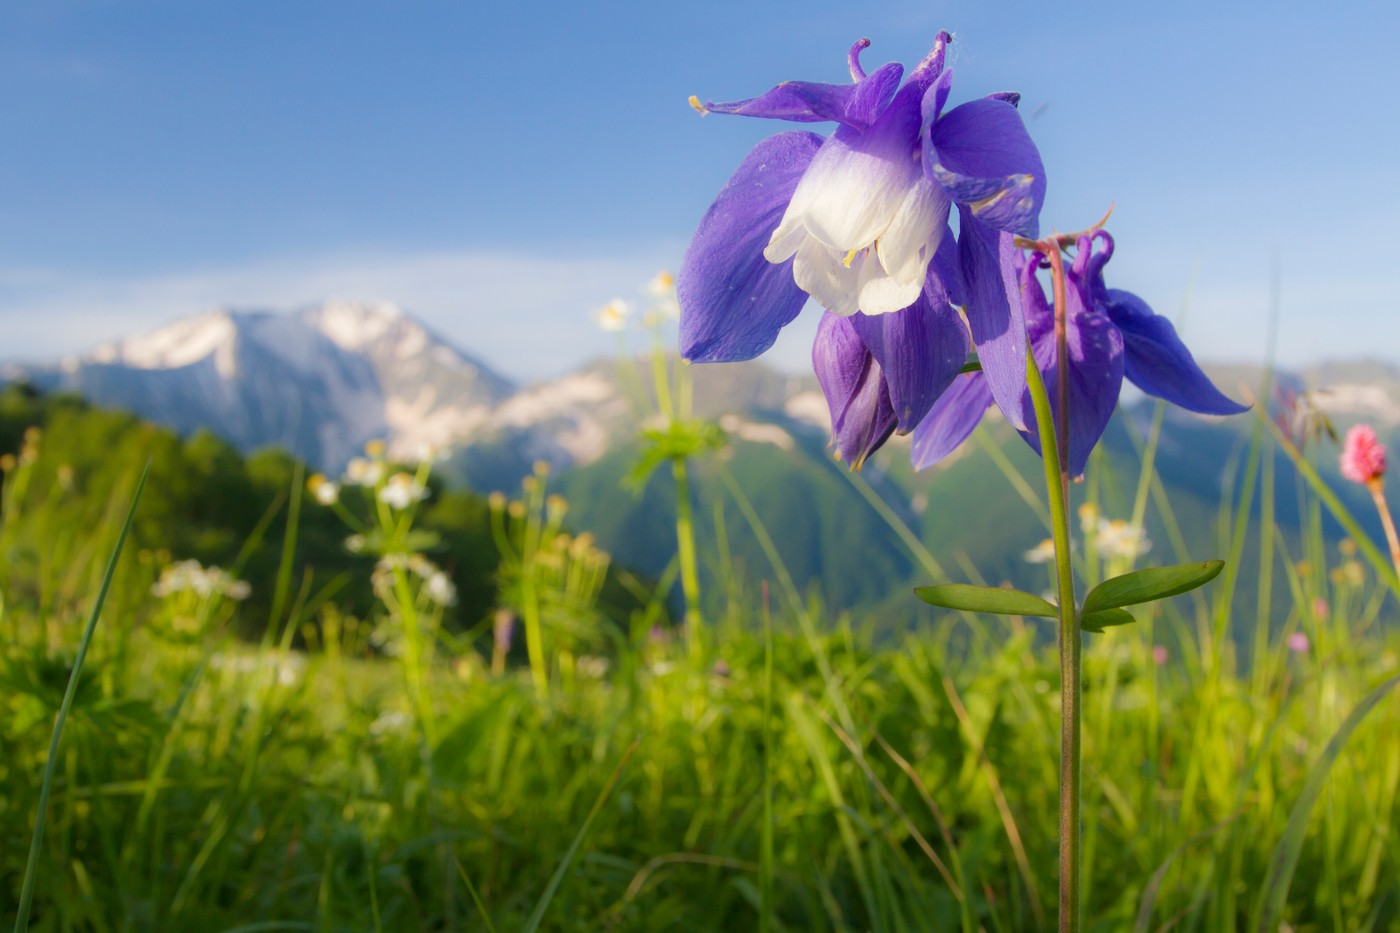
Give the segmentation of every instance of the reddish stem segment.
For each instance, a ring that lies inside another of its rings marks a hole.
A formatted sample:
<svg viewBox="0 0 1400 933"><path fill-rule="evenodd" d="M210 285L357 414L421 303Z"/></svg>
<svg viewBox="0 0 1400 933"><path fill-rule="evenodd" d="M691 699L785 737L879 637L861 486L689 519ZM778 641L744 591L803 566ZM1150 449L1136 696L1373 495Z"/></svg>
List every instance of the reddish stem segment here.
<svg viewBox="0 0 1400 933"><path fill-rule="evenodd" d="M1378 476L1367 481L1366 486L1371 493L1383 525L1392 560L1396 568L1397 576L1400 576L1400 540L1397 536L1396 527L1384 495L1383 478Z"/></svg>

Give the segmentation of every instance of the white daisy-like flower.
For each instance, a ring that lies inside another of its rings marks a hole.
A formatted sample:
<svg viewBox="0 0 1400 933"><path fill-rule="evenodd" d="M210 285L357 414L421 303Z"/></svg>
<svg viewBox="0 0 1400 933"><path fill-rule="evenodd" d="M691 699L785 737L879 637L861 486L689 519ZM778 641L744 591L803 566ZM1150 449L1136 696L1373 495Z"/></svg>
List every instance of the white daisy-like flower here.
<svg viewBox="0 0 1400 933"><path fill-rule="evenodd" d="M1034 564L1043 564L1052 561L1055 555L1054 548L1054 541L1047 537L1033 548L1024 552L1023 558L1026 562Z"/></svg>
<svg viewBox="0 0 1400 933"><path fill-rule="evenodd" d="M377 495L380 501L397 510L405 509L410 505L424 499L427 494L426 488L407 473L397 473L389 478Z"/></svg>
<svg viewBox="0 0 1400 933"><path fill-rule="evenodd" d="M594 313L594 320L603 331L617 332L625 329L631 309L628 303L619 299L613 299Z"/></svg>
<svg viewBox="0 0 1400 933"><path fill-rule="evenodd" d="M344 479L345 483L368 487L372 487L378 484L384 475L384 464L380 461L356 457L347 464Z"/></svg>
<svg viewBox="0 0 1400 933"><path fill-rule="evenodd" d="M439 571L426 578L425 591L430 599L439 606L450 606L456 602L457 594L456 587L446 573Z"/></svg>

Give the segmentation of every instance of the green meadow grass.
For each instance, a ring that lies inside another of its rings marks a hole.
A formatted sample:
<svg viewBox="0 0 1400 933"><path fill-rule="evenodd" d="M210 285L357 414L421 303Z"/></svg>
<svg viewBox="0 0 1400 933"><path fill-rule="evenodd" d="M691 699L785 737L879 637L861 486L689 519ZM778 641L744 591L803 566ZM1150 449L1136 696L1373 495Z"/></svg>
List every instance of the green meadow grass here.
<svg viewBox="0 0 1400 933"><path fill-rule="evenodd" d="M705 633L689 643L652 632L660 600L587 645L572 622L569 651L550 652L532 669L517 652L503 669L472 639L415 627L416 649L387 658L371 650L375 621L344 616L317 581L292 579L301 479L296 480L281 542L254 534L242 552L280 548L284 560L263 642L251 645L230 634L231 607L215 598L179 607L148 593L160 569L134 552L121 556L106 605L94 605L136 481L134 469L91 528L54 528L23 464L6 476L0 547L37 556L23 570L7 557L0 661L0 907L32 931L515 930L1049 930L1055 918L1059 666L1047 626L949 613L928 629L892 639L877 619L834 614L789 583L780 559L703 594ZM1137 625L1086 637L1084 701L1085 923L1093 930L1400 929L1400 690L1400 650L1389 571L1364 551L1330 549L1321 532L1325 499L1303 490L1308 529L1301 539L1284 537L1272 523L1274 476L1262 427L1220 512L1219 555L1235 562L1209 589L1140 612ZM1149 508L1171 521L1151 482L1152 435L1144 441L1142 475L1124 481L1138 523ZM1260 509L1264 538L1244 548L1248 512ZM74 697L52 758L56 716L71 681ZM1117 478L1093 473L1081 494L1093 500ZM79 671L84 620L103 613ZM700 543L710 562L725 567L723 542ZM1255 592L1253 617L1240 617L1240 592ZM1080 573L1091 582L1104 571L1088 554ZM26 876L34 879L32 908L20 908ZM724 531L767 539L758 523ZM1307 634L1308 651L1289 650L1288 635ZM730 489L742 513L754 515L738 486Z"/></svg>

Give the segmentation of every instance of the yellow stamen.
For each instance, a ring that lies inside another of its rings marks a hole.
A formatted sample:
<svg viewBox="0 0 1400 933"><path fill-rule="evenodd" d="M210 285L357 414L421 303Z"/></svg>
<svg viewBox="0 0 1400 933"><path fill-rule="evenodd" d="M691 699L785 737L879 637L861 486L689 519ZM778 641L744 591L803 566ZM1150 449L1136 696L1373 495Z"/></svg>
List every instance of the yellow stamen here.
<svg viewBox="0 0 1400 933"><path fill-rule="evenodd" d="M850 268L855 257L861 251L858 249L851 249L842 262L846 268Z"/></svg>
<svg viewBox="0 0 1400 933"><path fill-rule="evenodd" d="M700 101L698 97L692 94L688 99L688 102L690 106L703 115L708 113L708 111Z"/></svg>

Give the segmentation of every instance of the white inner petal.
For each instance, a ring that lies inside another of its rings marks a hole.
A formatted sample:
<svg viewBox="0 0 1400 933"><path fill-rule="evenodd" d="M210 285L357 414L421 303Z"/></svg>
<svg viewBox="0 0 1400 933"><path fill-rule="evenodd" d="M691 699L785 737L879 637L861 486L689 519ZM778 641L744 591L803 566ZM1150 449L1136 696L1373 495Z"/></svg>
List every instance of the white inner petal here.
<svg viewBox="0 0 1400 933"><path fill-rule="evenodd" d="M795 283L823 306L834 313L848 315L857 312L861 270L865 256L858 256L851 266L844 264L845 254L838 254L813 237L808 237L797 250L794 261L793 271Z"/></svg>
<svg viewBox="0 0 1400 933"><path fill-rule="evenodd" d="M919 178L919 166L906 147L895 153L884 151L890 147L874 145L867 150L853 147L839 140L833 140L821 148L799 183L789 209L800 212L808 231L828 246L842 252L871 245L886 229L904 201L907 193Z"/></svg>
<svg viewBox="0 0 1400 933"><path fill-rule="evenodd" d="M771 263L778 264L792 258L808 235L802 216L794 207L796 203L795 199L789 205L780 223L771 236L769 242L764 250L764 257Z"/></svg>
<svg viewBox="0 0 1400 933"><path fill-rule="evenodd" d="M881 265L890 276L902 283L922 283L933 256L945 231L950 202L940 188L926 179L920 177L907 193L889 225L876 244Z"/></svg>
<svg viewBox="0 0 1400 933"><path fill-rule="evenodd" d="M923 288L923 278L907 284L887 275L869 276L860 286L858 297L859 309L864 313L870 315L889 313L907 308L917 300ZM878 270L881 264L872 257L867 265Z"/></svg>

